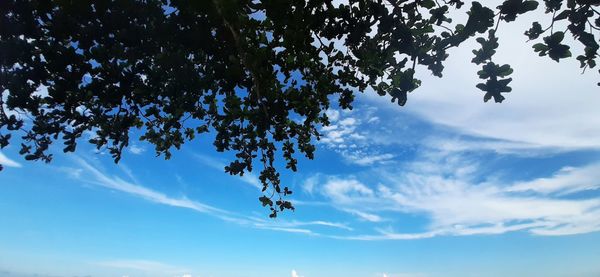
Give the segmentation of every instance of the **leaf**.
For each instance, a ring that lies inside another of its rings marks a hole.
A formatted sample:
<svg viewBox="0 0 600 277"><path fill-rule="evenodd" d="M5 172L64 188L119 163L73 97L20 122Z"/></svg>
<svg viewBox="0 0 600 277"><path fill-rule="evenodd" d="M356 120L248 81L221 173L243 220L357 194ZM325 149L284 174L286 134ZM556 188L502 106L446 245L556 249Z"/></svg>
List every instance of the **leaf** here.
<svg viewBox="0 0 600 277"><path fill-rule="evenodd" d="M5 147L9 144L10 140L10 139L12 135L10 133L5 135L0 135L0 149Z"/></svg>
<svg viewBox="0 0 600 277"><path fill-rule="evenodd" d="M397 100L398 101L398 105L403 106L406 104L407 100L407 92L405 91L403 91L397 88L394 88L390 94L392 97L391 101L394 102Z"/></svg>
<svg viewBox="0 0 600 277"><path fill-rule="evenodd" d="M531 11L536 10L539 5L540 4L536 1L532 0L527 0L529 1L525 1L521 4L519 12L521 14Z"/></svg>
<svg viewBox="0 0 600 277"><path fill-rule="evenodd" d="M563 11L554 17L554 20L557 21L563 20L567 18L568 18L569 14L570 16L571 11L569 10L565 10Z"/></svg>
<svg viewBox="0 0 600 277"><path fill-rule="evenodd" d="M486 61L491 60L492 57L496 52L497 47L499 46L497 37L495 37L495 30L490 30L488 34L488 40L481 37L476 40L477 42L481 44L481 49L471 51L476 55L471 61L476 64L480 64Z"/></svg>
<svg viewBox="0 0 600 277"><path fill-rule="evenodd" d="M260 198L259 196L259 201L261 202L263 207L269 206L273 206L273 202L272 200L265 196L261 196Z"/></svg>
<svg viewBox="0 0 600 277"><path fill-rule="evenodd" d="M510 22L516 20L517 15L526 13L534 10L538 8L539 2L532 0L525 0L527 1L519 0L505 0L499 8L500 12L503 16L502 17L506 22Z"/></svg>
<svg viewBox="0 0 600 277"><path fill-rule="evenodd" d="M537 43L532 46L535 52L540 52L539 55L541 56L545 55L549 48L546 44L542 43Z"/></svg>
<svg viewBox="0 0 600 277"><path fill-rule="evenodd" d="M29 160L35 160L39 158L35 155L33 154L29 154L25 156L25 160L31 161Z"/></svg>
<svg viewBox="0 0 600 277"><path fill-rule="evenodd" d="M420 5L425 8L430 9L434 7L436 6L434 5L436 5L434 0L422 0L421 2L420 0Z"/></svg>
<svg viewBox="0 0 600 277"><path fill-rule="evenodd" d="M537 39L543 32L542 27L538 22L533 22L531 28L525 32L525 35L531 40Z"/></svg>

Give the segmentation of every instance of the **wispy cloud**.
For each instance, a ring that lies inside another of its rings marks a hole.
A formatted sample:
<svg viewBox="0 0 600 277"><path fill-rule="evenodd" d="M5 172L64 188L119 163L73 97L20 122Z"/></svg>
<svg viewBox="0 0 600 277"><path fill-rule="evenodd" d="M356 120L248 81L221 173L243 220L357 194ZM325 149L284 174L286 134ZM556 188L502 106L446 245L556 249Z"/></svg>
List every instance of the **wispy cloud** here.
<svg viewBox="0 0 600 277"><path fill-rule="evenodd" d="M396 156L392 154L383 152L375 147L372 142L373 138L377 134L372 134L370 129L366 127L378 122L380 118L374 115L376 109L372 107L363 107L365 108L352 111L340 111L333 109L326 112L331 123L329 126L324 127L320 130L323 135L320 141L320 144L340 154L346 162L361 166L366 166L389 163Z"/></svg>
<svg viewBox="0 0 600 277"><path fill-rule="evenodd" d="M241 214L229 211L183 197L177 198L169 196L161 192L146 187L139 184L132 171L122 165L120 170L124 170L132 182L128 181L116 176L111 176L101 170L88 161L80 157L74 158L79 168L71 170L78 172L70 176L83 182L115 190L156 203L169 206L188 209L217 218L224 221L252 228L313 235L320 235L307 227L323 227L350 231L354 230L346 224L334 222L319 220L306 221L277 219L276 220L243 215ZM62 172L67 169L61 168Z"/></svg>
<svg viewBox="0 0 600 277"><path fill-rule="evenodd" d="M369 174L371 180L355 177L321 176L320 181L312 187L314 191L319 191L322 196L331 201L331 206L344 209L365 219L359 212L371 213L382 212L393 213L397 217L410 214L424 216L430 221L423 231L414 233L399 232L391 228L378 228L376 234L362 234L346 236L333 236L340 239L365 240L399 240L427 238L444 235L456 236L482 234L499 234L522 230L538 235L568 235L600 231L600 199L594 196L572 198L570 194L584 190L599 189L598 181L599 167L596 163L576 168L565 168L549 176L524 182L489 180L481 180L476 172L480 169L478 165L459 155L444 156L423 154L422 158L405 165L400 171L396 167L380 168ZM443 163L439 160L452 160L452 163ZM372 176L378 176L374 181Z"/></svg>
<svg viewBox="0 0 600 277"><path fill-rule="evenodd" d="M563 195L588 190L595 190L600 188L600 163L596 163L577 168L575 167L565 167L558 171L553 176L535 179L530 181L517 183L508 188L508 191L520 192L531 191L546 194L555 193Z"/></svg>
<svg viewBox="0 0 600 277"><path fill-rule="evenodd" d="M283 225L296 226L319 226L332 227L351 231L354 229L345 224L335 222L323 221L309 221L305 222L299 221L292 221L288 223L284 223Z"/></svg>
<svg viewBox="0 0 600 277"><path fill-rule="evenodd" d="M370 222L381 222L385 220L380 216L376 214L362 211L353 209L342 209L345 211L351 214L355 215L360 219Z"/></svg>
<svg viewBox="0 0 600 277"><path fill-rule="evenodd" d="M446 153L459 153L467 151L489 152L506 155L525 157L547 156L549 155L567 152L573 150L568 147L562 147L550 146L526 142L471 136L457 136L453 137L443 136L429 136L423 140L423 145L431 149Z"/></svg>
<svg viewBox="0 0 600 277"><path fill-rule="evenodd" d="M414 147L421 147L446 153L458 153L468 151L475 151L527 157L534 156L545 156L584 148L574 148L568 144L562 145L547 144L542 141L530 141L525 138L483 136L473 132L465 132L429 121L422 119L410 112L398 113L397 109L389 109L389 103L385 102L385 109L379 109L369 104L360 105L352 112L331 110L327 113L335 111L331 126L322 128L323 138L320 143L327 148L336 152L348 163L365 167L392 164L398 161L405 150ZM382 120L379 118L391 118L395 120Z"/></svg>
<svg viewBox="0 0 600 277"><path fill-rule="evenodd" d="M292 270L291 273L291 277L304 277L300 275L299 275L296 270Z"/></svg>
<svg viewBox="0 0 600 277"><path fill-rule="evenodd" d="M195 201L190 200L186 198L176 198L170 197L164 194L148 188L128 182L118 177L111 177L102 172L80 157L76 157L75 159L79 166L88 173L90 173L92 178L81 179L90 183L112 189L130 194L157 203L177 207L191 209L201 213L223 215L228 215L229 212Z"/></svg>
<svg viewBox="0 0 600 277"><path fill-rule="evenodd" d="M195 159L204 165L216 170L223 172L226 165L224 161L210 156L199 154L194 154ZM254 173L250 172L245 172L243 176L238 176L239 180L252 186L258 189L262 189L262 185L258 177Z"/></svg>
<svg viewBox="0 0 600 277"><path fill-rule="evenodd" d="M444 79L432 76L425 70L419 70L418 75L423 81L423 85L409 97L409 103L402 109L390 104L388 97L380 97L375 93L365 93L366 97L373 100L378 108L390 111L390 117L414 115L434 125L448 127L457 133L510 142L519 147L526 145L551 149L600 149L600 110L598 106L600 95L597 91L597 76L595 71L580 75L578 62L573 59L559 64L549 59L541 59L532 53L531 48L523 47L523 39L509 34L521 33L528 28L526 19L523 23L512 24L503 29L505 36L494 58L509 64L515 69L511 86L513 90L502 104L483 103L482 94L475 86L479 81L477 76L478 66L468 62L472 56L470 47L456 49L445 63Z"/></svg>
<svg viewBox="0 0 600 277"><path fill-rule="evenodd" d="M383 154L379 154L369 153L359 149L353 151L343 151L342 153L345 159L346 159L352 163L359 165L364 166L380 163L382 164L390 162L394 159L395 155L388 153Z"/></svg>
<svg viewBox="0 0 600 277"><path fill-rule="evenodd" d="M477 153L491 150L496 143L506 143L505 149L520 152L538 149L547 155L549 147L523 143L512 143L499 140L467 138L479 147L470 149L462 144L464 137L456 136L445 140L442 133L433 138L420 139L417 152L408 161L399 156L387 154L390 149L399 147L402 140L392 140L396 131L392 131L383 138L378 131L366 127L365 122L381 121L382 116L367 112L356 114L331 110L329 114L333 123L331 130L351 130L340 136L335 135L323 143L349 161L348 153L358 154L351 166L359 165L360 170L350 175L328 175L317 173L306 178L302 186L305 198L295 199L298 205L316 205L353 215L350 223L356 223L361 229L346 222L319 220L296 221L292 220L270 220L231 212L185 198L174 198L140 185L130 170L126 172L132 183L104 173L87 164L80 166L91 173L98 184L115 189L162 204L191 209L240 225L261 229L353 240L423 239L438 236L453 236L483 234L500 234L508 232L523 231L538 235L565 235L600 231L600 199L592 194L574 197L574 193L600 189L600 165L596 163L575 167L567 167L543 176L521 180L486 175L486 169ZM222 172L225 165L224 161L203 155L193 156L204 165ZM425 219L425 226L409 226L397 224L401 219L416 216ZM242 181L260 189L259 182L255 175L247 174ZM366 142L351 133L361 129L359 135L375 139ZM360 145L359 150L345 151L352 148L350 143ZM379 158L376 153L382 153L386 158ZM366 106L365 111L373 111Z"/></svg>
<svg viewBox="0 0 600 277"><path fill-rule="evenodd" d="M1 152L0 153L0 164L4 166L11 167L19 168L23 166L19 163L9 158Z"/></svg>
<svg viewBox="0 0 600 277"><path fill-rule="evenodd" d="M109 260L105 261L92 262L92 264L99 266L104 267L133 271L137 273L146 275L149 274L159 276L191 276L188 269L181 267L163 263L161 262L146 260Z"/></svg>
<svg viewBox="0 0 600 277"><path fill-rule="evenodd" d="M273 230L296 233L303 233L313 235L320 235L320 233L317 233L307 227L326 227L334 229L338 229L350 231L354 229L346 224L335 222L326 221L318 220L313 221L285 220L278 220L274 221L270 219L265 219L257 217L247 217L251 222L251 226L262 229Z"/></svg>
<svg viewBox="0 0 600 277"><path fill-rule="evenodd" d="M543 120L537 115L529 118L525 113L532 113L529 104L507 107L510 112L514 111L521 117L508 113L499 114L501 107L492 107L489 116L483 108L464 109L465 104L453 98L434 107L438 95L424 101L426 109L420 113L414 107L403 113L389 110L368 115L366 112L333 112L332 126L323 129L326 139L323 143L347 161L364 168L354 176L314 174L303 183L303 190L316 201L328 200L331 208L354 214L357 220L369 220L377 231L373 234L360 234L349 236L334 236L338 238L370 240L381 239L417 239L445 235L499 234L508 232L523 231L538 235L567 235L600 231L600 199L594 191L600 190L600 164L595 162L575 167L565 166L558 171L528 179L515 179L510 176L493 175L499 171L486 168L484 155L494 154L510 158L545 158L571 151L598 149L600 145L592 134L600 132L597 122L576 114L577 105L572 102L570 120ZM377 228L381 213L392 220L409 216L423 217L429 222L414 234L387 228ZM404 150L408 146L415 148L414 156L408 158L390 154ZM544 109L541 113L557 119L555 109ZM410 122L411 115L418 114L426 122ZM599 115L597 110L586 104L585 113ZM582 135L583 129L573 125L583 120L588 135ZM370 111L370 107L361 106L356 110ZM369 140L352 139L353 134ZM369 121L378 122L377 126L368 125ZM452 107L442 107L449 101ZM398 120L380 120L391 117ZM509 167L503 171L517 170Z"/></svg>
<svg viewBox="0 0 600 277"><path fill-rule="evenodd" d="M298 200L293 200L300 205L311 205L328 206L333 207L339 210L356 216L360 221L377 222L381 222L385 220L379 215L362 210L359 203L361 200L369 202L373 201L374 190L363 184L354 178L343 178L336 176L327 176L320 174L316 174L308 177L302 185L304 191L312 195L313 191L325 196L329 198L330 202L309 202Z"/></svg>
<svg viewBox="0 0 600 277"><path fill-rule="evenodd" d="M130 153L137 155L139 155L145 152L146 150L145 148L137 144L133 144L127 148Z"/></svg>

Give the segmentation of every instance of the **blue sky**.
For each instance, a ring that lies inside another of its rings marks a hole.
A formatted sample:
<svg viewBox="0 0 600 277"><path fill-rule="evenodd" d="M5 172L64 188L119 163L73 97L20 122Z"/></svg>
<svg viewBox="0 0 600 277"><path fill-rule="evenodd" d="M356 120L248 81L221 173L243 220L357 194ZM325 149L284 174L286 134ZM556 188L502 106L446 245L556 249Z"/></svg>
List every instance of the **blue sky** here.
<svg viewBox="0 0 600 277"><path fill-rule="evenodd" d="M423 86L410 95L408 106L402 108L370 92L358 96L354 111L329 110L332 125L324 129L314 161L300 160L297 174L282 170L282 180L292 188L296 211L283 213L275 220L268 219L268 211L260 206L257 176L251 174L241 178L222 173L231 153L215 153L207 135L177 150L170 161L155 158L150 145L136 141L117 166L108 155L81 143L76 154L63 155L58 148L52 164L24 162L13 145L0 152L0 162L7 167L0 175L0 276L211 276L218 277L241 276L343 277L362 276L600 276L600 113L596 71L581 75L576 61L558 63L536 57L520 35L524 25L502 27L498 62L510 63L515 70L513 90L504 104L483 104L481 93L475 87L477 66L468 63L472 46L452 53L443 79L432 78L422 70Z"/></svg>

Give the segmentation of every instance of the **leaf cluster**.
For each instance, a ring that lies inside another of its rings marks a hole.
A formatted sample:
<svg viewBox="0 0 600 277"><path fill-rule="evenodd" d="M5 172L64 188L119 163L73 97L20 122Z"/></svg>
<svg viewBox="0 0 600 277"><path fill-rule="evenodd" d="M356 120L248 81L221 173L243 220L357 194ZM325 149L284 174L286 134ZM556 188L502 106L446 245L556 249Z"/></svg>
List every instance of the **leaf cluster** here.
<svg viewBox="0 0 600 277"><path fill-rule="evenodd" d="M264 194L259 199L275 218L280 211L295 209L286 197L293 192L281 182L277 157L281 157L287 169L297 171L297 155L313 159L320 127L330 125L326 112L335 100L341 109L351 109L355 94L371 90L403 106L422 82L415 77L419 69L441 78L449 50L476 36L481 48L474 50L473 63L483 65L478 74L485 82L476 86L485 92L484 100L504 101L503 93L510 92L511 66L495 64L492 60L500 41L495 32L501 22L510 22L538 7L538 0L505 0L499 7L488 7L476 0L468 4L458 0L350 0L346 5L327 0L144 0L96 1L0 0L0 148L19 140L21 154L28 160L51 161L50 146L57 141L63 143L63 152L74 152L82 137L99 149L105 149L118 163L135 130L143 134L138 138L153 145L157 155L169 158L173 150L205 133L212 133L216 152L232 151L236 157L224 169L228 174L241 175L254 170L257 163ZM543 0L551 24L545 28L537 21L525 34L532 41L550 32L533 46L535 52L557 61L571 56L570 47L563 39L568 31L586 49L577 58L585 69L595 67L599 45L594 32L600 28L600 14L595 10L598 0ZM467 22L454 22L448 15L466 7ZM566 31L554 31L554 22L567 21ZM38 91L41 86L47 88L47 95Z"/></svg>

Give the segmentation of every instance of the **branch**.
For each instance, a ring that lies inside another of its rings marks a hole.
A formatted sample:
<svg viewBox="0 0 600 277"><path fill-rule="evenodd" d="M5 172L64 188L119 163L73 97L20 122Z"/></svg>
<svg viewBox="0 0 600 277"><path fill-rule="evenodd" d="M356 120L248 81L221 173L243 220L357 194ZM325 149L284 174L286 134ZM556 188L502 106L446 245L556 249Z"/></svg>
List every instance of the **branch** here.
<svg viewBox="0 0 600 277"><path fill-rule="evenodd" d="M260 92L259 79L252 67L247 61L246 51L244 50L238 33L231 23L227 19L223 13L220 4L219 0L212 0L214 6L219 14L223 20L224 25L228 28L234 40L235 45L238 50L242 64L243 66L247 68L250 73L252 80L252 89L256 94L258 104L262 109L266 116L267 120L271 118L270 117L268 111L262 103L262 97Z"/></svg>

